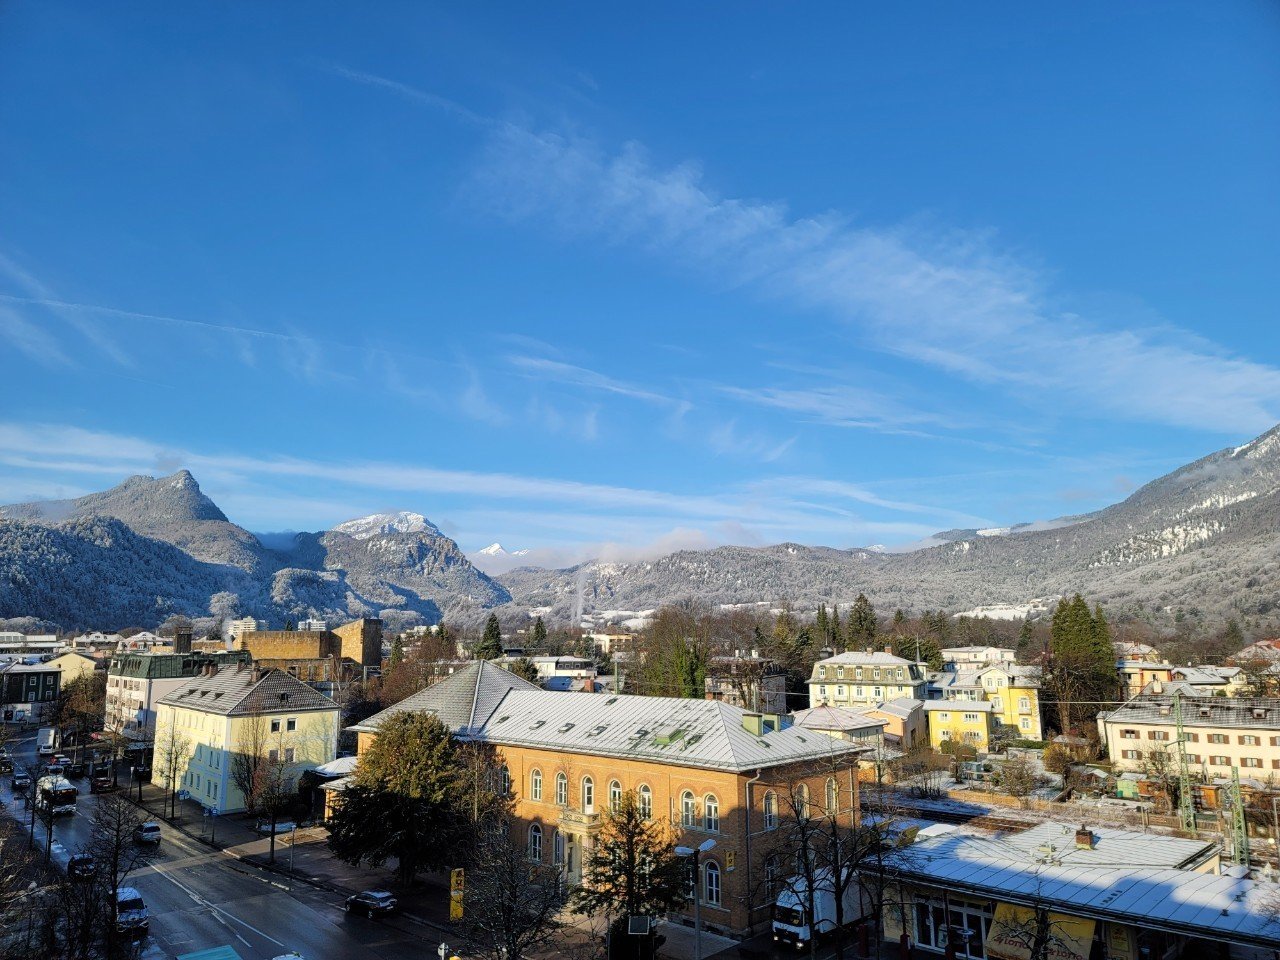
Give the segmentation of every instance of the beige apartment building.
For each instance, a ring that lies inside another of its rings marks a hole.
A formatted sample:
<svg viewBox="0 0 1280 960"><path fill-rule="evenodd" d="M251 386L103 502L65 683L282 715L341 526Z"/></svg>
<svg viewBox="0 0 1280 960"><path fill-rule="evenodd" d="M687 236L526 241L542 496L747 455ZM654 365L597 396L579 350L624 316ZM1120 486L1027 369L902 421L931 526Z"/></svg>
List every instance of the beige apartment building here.
<svg viewBox="0 0 1280 960"><path fill-rule="evenodd" d="M927 680L924 665L896 656L887 648L883 651L848 652L836 655L817 662L808 681L810 707L831 706L874 706L897 698L927 699Z"/></svg>
<svg viewBox="0 0 1280 960"><path fill-rule="evenodd" d="M1187 758L1192 770L1206 779L1229 776L1234 766L1244 776L1262 779L1280 771L1280 700L1158 695L1133 698L1118 708L1098 715L1099 733L1117 770L1141 770L1153 751L1177 756L1178 716L1180 710Z"/></svg>

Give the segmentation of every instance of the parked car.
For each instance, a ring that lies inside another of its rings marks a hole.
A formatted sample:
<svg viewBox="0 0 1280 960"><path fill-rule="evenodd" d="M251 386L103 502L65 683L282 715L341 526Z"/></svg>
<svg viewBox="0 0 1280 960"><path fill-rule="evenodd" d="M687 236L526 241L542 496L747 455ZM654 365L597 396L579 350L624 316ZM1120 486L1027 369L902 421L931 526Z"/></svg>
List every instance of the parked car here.
<svg viewBox="0 0 1280 960"><path fill-rule="evenodd" d="M149 821L141 824L134 829L133 838L137 843L158 845L161 841L161 829L159 824L153 821Z"/></svg>
<svg viewBox="0 0 1280 960"><path fill-rule="evenodd" d="M278 821L275 825L274 832L270 820L258 820L256 827L257 832L270 835L273 831L276 835L280 834L289 833L295 829L297 825L292 821Z"/></svg>
<svg viewBox="0 0 1280 960"><path fill-rule="evenodd" d="M7 757L0 757L0 774L11 774L13 771L13 765L11 760Z"/></svg>
<svg viewBox="0 0 1280 960"><path fill-rule="evenodd" d="M59 777L63 776L65 769L64 765L52 761L45 766L46 775L54 777Z"/></svg>
<svg viewBox="0 0 1280 960"><path fill-rule="evenodd" d="M16 792L26 791L30 787L32 782L30 775L18 773L13 775L11 782L12 789Z"/></svg>
<svg viewBox="0 0 1280 960"><path fill-rule="evenodd" d="M71 762L70 758L65 755L57 752L51 759L51 763L56 763L65 766L69 765Z"/></svg>
<svg viewBox="0 0 1280 960"><path fill-rule="evenodd" d="M120 789L109 774L95 774L91 780L90 785L90 793L104 793L113 792Z"/></svg>
<svg viewBox="0 0 1280 960"><path fill-rule="evenodd" d="M75 779L80 779L84 777L86 772L85 764L81 763L74 763L67 767L65 775L70 778Z"/></svg>
<svg viewBox="0 0 1280 960"><path fill-rule="evenodd" d="M96 875L98 868L97 860L90 854L84 853L75 853L68 859L67 873L74 879L89 879Z"/></svg>
<svg viewBox="0 0 1280 960"><path fill-rule="evenodd" d="M362 913L369 917L382 916L395 912L398 902L393 894L387 891L377 891L367 890L347 898L344 904L344 909L349 912Z"/></svg>
<svg viewBox="0 0 1280 960"><path fill-rule="evenodd" d="M118 890L116 908L116 927L120 933L144 935L149 927L149 915L144 901L137 888L123 887Z"/></svg>

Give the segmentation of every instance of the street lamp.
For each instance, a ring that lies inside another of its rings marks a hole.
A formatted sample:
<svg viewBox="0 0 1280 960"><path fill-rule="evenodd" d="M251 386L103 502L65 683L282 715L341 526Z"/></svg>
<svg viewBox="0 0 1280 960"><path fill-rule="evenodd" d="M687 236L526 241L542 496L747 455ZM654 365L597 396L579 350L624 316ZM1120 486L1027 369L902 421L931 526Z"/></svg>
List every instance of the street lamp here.
<svg viewBox="0 0 1280 960"><path fill-rule="evenodd" d="M692 857L693 868L695 938L695 949L694 960L702 960L700 907L701 891L700 887L701 881L699 863L701 854L708 852L716 846L716 840L712 838L705 841L697 847L676 846L674 851L679 858Z"/></svg>

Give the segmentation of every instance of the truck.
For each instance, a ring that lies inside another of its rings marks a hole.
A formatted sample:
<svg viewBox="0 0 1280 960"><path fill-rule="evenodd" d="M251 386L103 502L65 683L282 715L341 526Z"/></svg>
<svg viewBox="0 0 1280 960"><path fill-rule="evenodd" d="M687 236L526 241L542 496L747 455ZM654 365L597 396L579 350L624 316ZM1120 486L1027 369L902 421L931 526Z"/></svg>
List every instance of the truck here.
<svg viewBox="0 0 1280 960"><path fill-rule="evenodd" d="M39 729L36 739L37 749L38 756L52 756L57 746L57 728L53 727L44 727Z"/></svg>
<svg viewBox="0 0 1280 960"><path fill-rule="evenodd" d="M835 894L832 871L828 868L815 871L812 917L810 914L808 882L803 875L792 876L785 882L774 903L772 927L773 941L780 945L793 945L798 952L807 949L812 939L820 941L829 937L837 931ZM870 913L861 886L856 877L850 877L842 896L842 919L845 929L855 926Z"/></svg>
<svg viewBox="0 0 1280 960"><path fill-rule="evenodd" d="M62 776L44 776L37 782L35 795L36 809L42 812L50 811L53 816L74 814L79 790Z"/></svg>

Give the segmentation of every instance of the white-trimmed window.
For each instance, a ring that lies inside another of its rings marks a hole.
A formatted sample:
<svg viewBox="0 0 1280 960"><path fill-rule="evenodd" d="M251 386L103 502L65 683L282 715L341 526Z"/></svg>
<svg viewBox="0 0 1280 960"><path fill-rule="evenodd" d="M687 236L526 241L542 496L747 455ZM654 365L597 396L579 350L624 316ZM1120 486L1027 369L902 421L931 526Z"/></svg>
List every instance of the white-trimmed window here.
<svg viewBox="0 0 1280 960"><path fill-rule="evenodd" d="M769 791L764 795L763 803L764 829L769 830L776 829L778 825L777 802L777 798L775 792Z"/></svg>
<svg viewBox="0 0 1280 960"><path fill-rule="evenodd" d="M567 789L568 785L567 776L562 772L558 772L556 776L555 789L555 803L562 806L567 806Z"/></svg>
<svg viewBox="0 0 1280 960"><path fill-rule="evenodd" d="M721 887L721 873L719 865L713 860L707 860L704 867L704 902L710 905L717 906L721 905L722 892Z"/></svg>
<svg viewBox="0 0 1280 960"><path fill-rule="evenodd" d="M530 779L530 796L533 801L542 801L543 781L541 770L535 769L531 772Z"/></svg>
<svg viewBox="0 0 1280 960"><path fill-rule="evenodd" d="M581 782L581 802L582 812L586 813L590 813L594 812L594 782L592 777L586 775Z"/></svg>
<svg viewBox="0 0 1280 960"><path fill-rule="evenodd" d="M505 764L501 766L500 775L500 785L501 795L505 797L511 795L511 777L509 767Z"/></svg>
<svg viewBox="0 0 1280 960"><path fill-rule="evenodd" d="M542 862L542 830L541 826L537 824L532 824L529 829L528 840L528 857L531 862Z"/></svg>
<svg viewBox="0 0 1280 960"><path fill-rule="evenodd" d="M565 858L565 843L564 834L558 830L553 831L553 865L560 866L564 864Z"/></svg>
<svg viewBox="0 0 1280 960"><path fill-rule="evenodd" d="M808 786L803 783L797 785L794 796L794 805L797 818L801 820L808 820L810 817L810 796Z"/></svg>
<svg viewBox="0 0 1280 960"><path fill-rule="evenodd" d="M709 794L705 796L703 803L704 817L704 825L706 830L712 832L719 832L720 826L718 802L718 798L713 794Z"/></svg>
<svg viewBox="0 0 1280 960"><path fill-rule="evenodd" d="M695 798L692 792L685 790L681 796L681 825L687 828L696 826L697 821L696 810L696 803Z"/></svg>
<svg viewBox="0 0 1280 960"><path fill-rule="evenodd" d="M609 783L609 808L611 812L616 813L620 809L623 794L622 787L619 781L614 780Z"/></svg>
<svg viewBox="0 0 1280 960"><path fill-rule="evenodd" d="M652 789L646 784L641 784L638 788L637 793L638 809L641 816L646 820L652 817L653 802L652 797Z"/></svg>
<svg viewBox="0 0 1280 960"><path fill-rule="evenodd" d="M838 783L834 777L828 779L826 783L826 811L829 816L834 816L838 813L839 797L839 792Z"/></svg>

